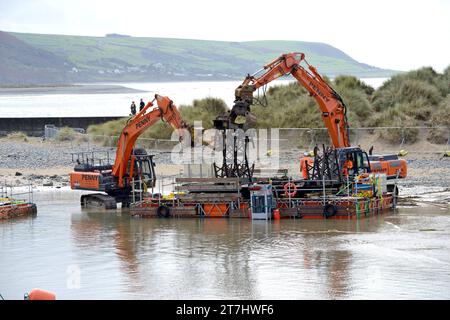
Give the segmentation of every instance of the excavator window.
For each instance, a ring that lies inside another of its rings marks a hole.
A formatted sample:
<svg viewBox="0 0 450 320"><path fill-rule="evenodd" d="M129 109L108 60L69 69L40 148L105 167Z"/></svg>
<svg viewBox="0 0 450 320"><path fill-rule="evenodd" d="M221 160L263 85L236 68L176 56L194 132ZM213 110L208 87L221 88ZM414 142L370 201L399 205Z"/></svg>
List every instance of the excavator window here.
<svg viewBox="0 0 450 320"><path fill-rule="evenodd" d="M356 167L357 165L357 170L359 171L364 168L364 163L363 163L364 161L363 160L362 153L358 153L356 158L357 162Z"/></svg>
<svg viewBox="0 0 450 320"><path fill-rule="evenodd" d="M143 157L138 157L137 164L136 162L137 168L137 174L140 179L142 179L145 184L149 187L154 186L155 181L155 177L154 166L152 159L148 156L141 156Z"/></svg>
<svg viewBox="0 0 450 320"><path fill-rule="evenodd" d="M370 163L369 158L366 152L363 152L363 167L365 170L365 172L370 173Z"/></svg>
<svg viewBox="0 0 450 320"><path fill-rule="evenodd" d="M356 164L355 173L359 173L358 174L370 172L370 166L367 155L366 153L361 151L362 150L359 150L354 153L354 155L356 160Z"/></svg>
<svg viewBox="0 0 450 320"><path fill-rule="evenodd" d="M141 169L141 173L142 175L151 176L152 173L150 167L149 161L146 159L144 159L140 161L142 167Z"/></svg>

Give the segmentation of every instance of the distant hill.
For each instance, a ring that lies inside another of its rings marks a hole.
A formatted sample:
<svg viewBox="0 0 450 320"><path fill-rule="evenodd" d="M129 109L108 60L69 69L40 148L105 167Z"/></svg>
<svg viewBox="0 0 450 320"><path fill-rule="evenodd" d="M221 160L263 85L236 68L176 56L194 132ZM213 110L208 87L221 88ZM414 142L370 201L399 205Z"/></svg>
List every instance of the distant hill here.
<svg viewBox="0 0 450 320"><path fill-rule="evenodd" d="M382 69L358 62L340 50L323 43L292 41L267 41L233 42L161 38L132 37L124 35L110 34L105 37L95 37L39 34L11 33L0 32L0 60L8 62L0 64L0 84L58 83L108 81L177 81L200 80L222 80L241 79L248 73L252 73L263 65L285 52L300 51L305 53L309 62L316 66L321 73L332 77L343 74L361 77L383 77L392 75L395 71Z"/></svg>
<svg viewBox="0 0 450 320"><path fill-rule="evenodd" d="M13 83L17 84L38 83L61 83L70 81L69 72L74 65L63 57L26 43L7 33L0 31L0 84L6 84Z"/></svg>

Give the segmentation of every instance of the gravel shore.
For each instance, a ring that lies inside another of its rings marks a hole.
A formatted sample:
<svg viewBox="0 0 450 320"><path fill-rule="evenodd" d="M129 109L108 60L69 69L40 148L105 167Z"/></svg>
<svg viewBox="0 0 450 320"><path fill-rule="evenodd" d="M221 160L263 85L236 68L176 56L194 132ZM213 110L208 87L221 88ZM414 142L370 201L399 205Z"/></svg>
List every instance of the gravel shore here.
<svg viewBox="0 0 450 320"><path fill-rule="evenodd" d="M11 140L3 137L0 141L0 182L6 181L15 184L31 183L36 186L47 185L67 186L69 182L69 174L73 169L74 164L71 153L85 152L94 148L90 145L67 142L55 142L45 141L35 138L30 138L28 142ZM404 188L413 190L418 187L425 190L429 188L438 188L445 189L450 187L450 158L445 158L437 154L421 155L408 154L406 158L408 162L408 178L399 180L399 185ZM157 164L157 174L178 174L183 166L171 164L170 154L165 152L149 150L150 153L156 154L154 159ZM280 157L280 167L289 169L289 175L298 175L298 161L301 150L291 150L283 153ZM114 158L115 148L95 146L94 149L98 151L109 152L110 156Z"/></svg>
<svg viewBox="0 0 450 320"><path fill-rule="evenodd" d="M38 186L65 186L69 185L69 174L73 169L78 154L83 152L89 156L93 150L105 159L108 152L110 159L114 159L115 153L115 148L73 143L69 142L44 141L38 138L28 138L28 142L0 138L0 183L16 185L31 184ZM179 172L181 166L174 166L177 168L171 168L170 163L170 154L160 151L151 153L155 155L155 161L158 165L158 173L167 175Z"/></svg>

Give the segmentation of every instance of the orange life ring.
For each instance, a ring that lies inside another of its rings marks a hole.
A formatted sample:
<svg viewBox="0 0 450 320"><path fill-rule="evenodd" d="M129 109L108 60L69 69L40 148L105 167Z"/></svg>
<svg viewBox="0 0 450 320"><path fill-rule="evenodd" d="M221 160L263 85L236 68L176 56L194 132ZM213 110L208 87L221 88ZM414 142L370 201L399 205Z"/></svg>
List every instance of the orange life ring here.
<svg viewBox="0 0 450 320"><path fill-rule="evenodd" d="M285 193L283 194L287 197L294 197L297 192L297 187L294 183L290 182L289 182L285 184L283 188L284 188ZM288 191L291 190L291 192Z"/></svg>

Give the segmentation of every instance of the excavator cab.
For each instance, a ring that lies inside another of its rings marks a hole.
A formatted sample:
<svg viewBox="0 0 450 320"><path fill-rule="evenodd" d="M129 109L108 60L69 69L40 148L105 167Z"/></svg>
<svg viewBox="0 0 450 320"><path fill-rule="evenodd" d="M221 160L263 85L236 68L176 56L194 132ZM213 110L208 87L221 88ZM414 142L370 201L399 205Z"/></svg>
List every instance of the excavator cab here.
<svg viewBox="0 0 450 320"><path fill-rule="evenodd" d="M136 156L136 163L137 173L140 177L143 183L148 187L154 187L155 185L156 180L155 171L154 166L155 168L155 164L153 160L153 155L138 155L140 156Z"/></svg>
<svg viewBox="0 0 450 320"><path fill-rule="evenodd" d="M347 148L340 148L336 150L338 150L338 154L340 165L342 171L344 176L348 175L350 177L364 173L370 173L371 171L369 158L366 152L362 151L359 147L349 147Z"/></svg>
<svg viewBox="0 0 450 320"><path fill-rule="evenodd" d="M153 155L148 155L145 149L134 149L131 158L129 162L129 172L136 182L142 182L146 187L151 188L155 186L156 180L155 168L155 164L153 160Z"/></svg>

